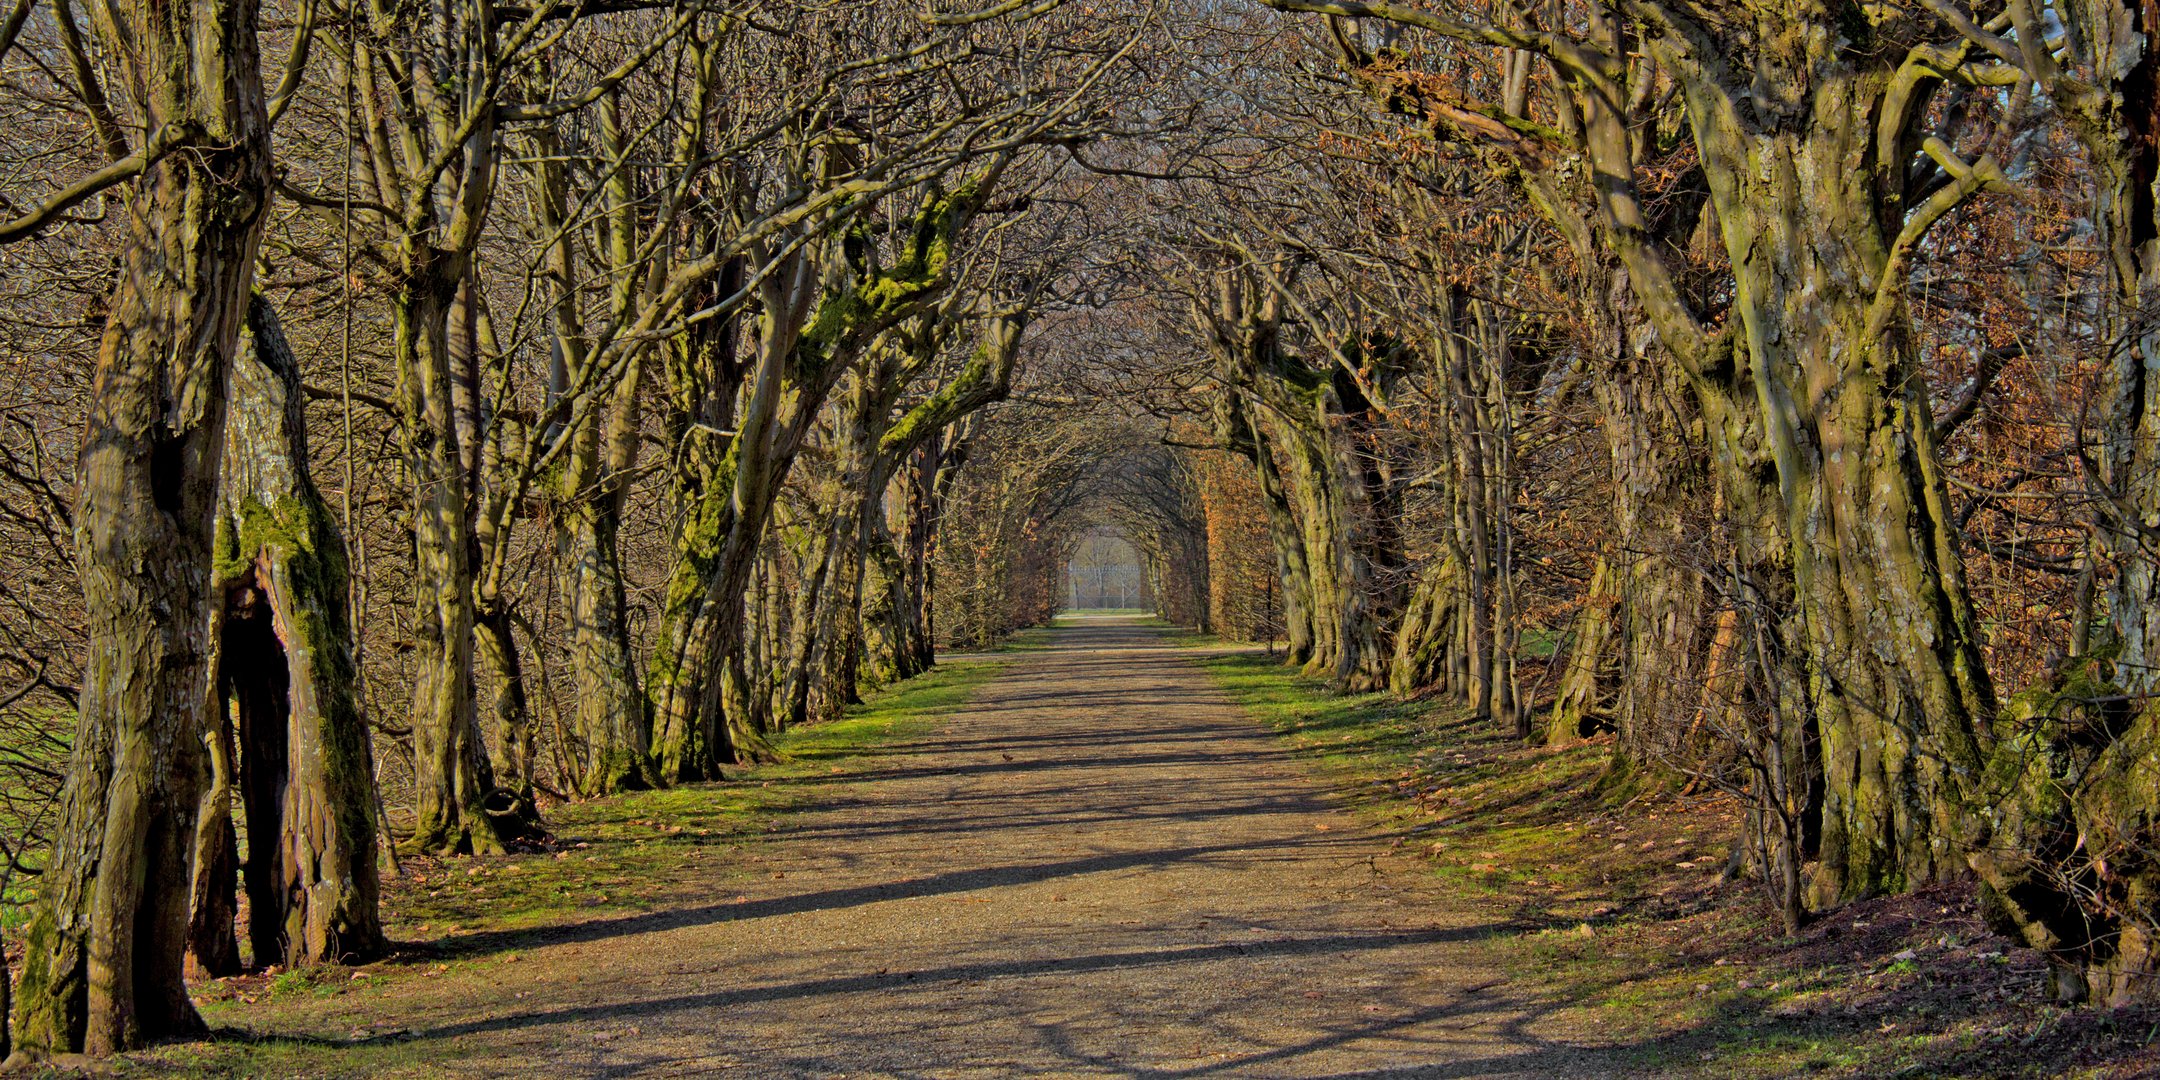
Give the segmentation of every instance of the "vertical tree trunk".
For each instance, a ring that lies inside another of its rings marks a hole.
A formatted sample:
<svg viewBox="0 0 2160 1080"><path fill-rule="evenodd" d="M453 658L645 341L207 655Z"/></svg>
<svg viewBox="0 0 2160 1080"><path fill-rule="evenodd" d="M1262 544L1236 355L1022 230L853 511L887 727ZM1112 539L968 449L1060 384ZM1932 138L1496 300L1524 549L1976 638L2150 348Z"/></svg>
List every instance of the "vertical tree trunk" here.
<svg viewBox="0 0 2160 1080"><path fill-rule="evenodd" d="M129 236L102 338L80 462L76 525L89 641L71 761L55 826L56 841L30 929L15 1031L16 1053L33 1058L71 1051L105 1054L204 1029L183 983L196 826L208 770L202 741L215 695L210 664L218 604L210 576L225 412L225 381L245 315L270 182L270 148L257 45L258 4L251 0L208 0L199 4L99 6L95 16L106 55L131 68L142 118L150 132L191 130L202 135L197 149L167 155L143 174L126 206Z"/></svg>
<svg viewBox="0 0 2160 1080"><path fill-rule="evenodd" d="M228 612L219 661L238 722L238 771L249 834L250 936L255 962L293 967L373 959L386 947L379 925L372 749L356 695L344 539L309 475L299 368L267 302L256 298L232 382L233 413L227 432L217 569Z"/></svg>
<svg viewBox="0 0 2160 1080"><path fill-rule="evenodd" d="M2046 683L2013 697L1994 726L1987 806L1968 860L1984 882L1983 909L1998 929L2048 953L2051 997L2118 1005L2155 996L2160 966L2160 868L2150 854L2160 846L2160 776L2160 707L2151 696L2160 688L2160 562L2153 555L2152 523L2160 520L2160 303L2160 54L2154 43L2160 12L2127 0L2079 0L2054 8L2012 5L2019 41L2048 40L2040 12L2058 14L2069 26L2058 69L2050 47L2026 45L2026 65L2065 115L2092 162L2092 213L2110 289L2099 314L2108 352L2105 414L2096 433L2096 531L2116 569L2106 589L2106 639L2084 644Z"/></svg>
<svg viewBox="0 0 2160 1080"><path fill-rule="evenodd" d="M396 301L398 378L402 414L401 447L414 492L415 567L414 684L412 713L416 827L404 847L418 853L447 855L500 853L506 839L486 810L493 782L478 731L474 682L475 548L468 475L455 420L455 366L449 334L454 298L463 273L452 268L463 261L414 239L408 252L407 280Z"/></svg>
<svg viewBox="0 0 2160 1080"><path fill-rule="evenodd" d="M810 699L823 613L832 603L829 579L834 563L835 536L841 525L826 518L825 508L813 499L810 512L820 520L808 528L798 563L797 589L789 622L784 669L775 709L778 722L784 727L798 726L810 720Z"/></svg>
<svg viewBox="0 0 2160 1080"><path fill-rule="evenodd" d="M629 473L635 468L638 447L639 399L646 353L639 347L628 352L605 409L583 409L573 420L558 489L557 562L576 702L574 727L584 751L576 782L579 795L591 797L653 786L651 715L634 673L618 541ZM560 166L548 165L538 170L541 227L559 238L550 250L551 271L560 292L555 309L558 353L565 358L569 382L582 384L600 379L579 315L574 246L560 220L566 216ZM628 169L615 169L608 180L604 260L619 283L611 301L618 310L629 310L633 298L623 291L634 278L636 216ZM620 97L611 93L600 111L600 155L610 161L621 154Z"/></svg>
<svg viewBox="0 0 2160 1080"><path fill-rule="evenodd" d="M487 746L483 779L490 789L483 806L500 838L538 840L546 835L537 804L535 768L535 722L520 648L515 637L513 613L495 596L475 611L475 657L492 690L490 711L493 715L495 740Z"/></svg>
<svg viewBox="0 0 2160 1080"><path fill-rule="evenodd" d="M1806 122L1796 129L1749 130L1706 85L1690 85L1691 115L1741 296L1736 306L1777 477L1784 537L1791 549L1793 597L1805 636L1808 688L1826 776L1820 866L1812 887L1818 907L1926 884L1960 871L1961 783L1979 773L1978 725L1996 707L1968 594L1929 410L1891 249L1902 222L1903 156L1855 168L1853 147L1872 147L1890 72L1847 69L1842 59L1821 61ZM1849 240L1833 247L1814 242L1826 229Z"/></svg>
<svg viewBox="0 0 2160 1080"><path fill-rule="evenodd" d="M634 445L636 371L625 377L614 399L610 428L603 434L598 416L588 414L574 433L562 476L562 500L557 532L557 560L576 698L574 724L585 749L578 794L591 797L652 786L650 717L645 698L634 676L618 543L627 462L604 461L621 454L620 446Z"/></svg>

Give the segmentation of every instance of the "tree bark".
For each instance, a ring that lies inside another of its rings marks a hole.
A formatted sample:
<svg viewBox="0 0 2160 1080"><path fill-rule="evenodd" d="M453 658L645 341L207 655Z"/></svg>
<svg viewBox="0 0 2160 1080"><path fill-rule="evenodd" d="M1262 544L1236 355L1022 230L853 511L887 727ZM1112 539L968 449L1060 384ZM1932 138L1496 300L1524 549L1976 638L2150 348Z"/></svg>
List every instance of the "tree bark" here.
<svg viewBox="0 0 2160 1080"><path fill-rule="evenodd" d="M238 906L237 882L241 871L233 822L236 768L230 720L221 700L212 710L205 742L211 764L211 777L197 825L188 950L188 975L192 977L227 977L243 971L236 926Z"/></svg>
<svg viewBox="0 0 2160 1080"><path fill-rule="evenodd" d="M2048 48L2025 46L2025 66L2065 116L2091 161L2092 213L2109 290L2099 309L2100 325L2109 348L2103 421L2080 455L2097 490L2095 531L2115 571L2106 588L2106 634L2075 653L2050 679L2013 697L1994 726L1985 814L1976 815L1970 861L1983 883L1983 910L1997 929L2048 953L2050 995L2059 1001L2121 1005L2160 994L2160 865L2152 857L2160 845L2160 703L2160 565L2154 523L2160 521L2160 356L2160 140L2160 51L2152 43L2160 18L2149 5L2121 0L2079 0L2052 10L2068 24L2059 60ZM2020 3L2010 9L2019 41L2047 40L2035 5Z"/></svg>
<svg viewBox="0 0 2160 1080"><path fill-rule="evenodd" d="M457 423L450 321L467 257L433 249L417 238L409 242L407 279L396 300L399 397L402 411L401 447L414 492L415 567L414 682L412 714L416 828L403 846L414 853L446 855L501 853L507 839L487 810L493 783L477 724L474 678L475 574L476 543L467 468Z"/></svg>
<svg viewBox="0 0 2160 1080"><path fill-rule="evenodd" d="M256 298L232 383L233 414L227 433L216 578L226 597L226 625L218 660L238 724L238 771L251 846L246 872L254 960L293 967L372 960L386 949L379 922L372 747L356 694L344 540L309 474L299 367L267 302Z"/></svg>
<svg viewBox="0 0 2160 1080"><path fill-rule="evenodd" d="M228 371L246 312L271 179L270 143L257 46L258 6L253 0L210 0L194 5L99 6L95 12L107 55L132 68L146 129L199 131L202 150L166 156L143 174L126 206L129 235L100 348L81 457L75 518L89 642L70 765L55 829L55 844L26 941L25 972L16 1004L15 1054L32 1059L73 1051L102 1055L204 1030L183 983L196 826L208 771L203 744L214 696L211 658L219 605L210 579Z"/></svg>

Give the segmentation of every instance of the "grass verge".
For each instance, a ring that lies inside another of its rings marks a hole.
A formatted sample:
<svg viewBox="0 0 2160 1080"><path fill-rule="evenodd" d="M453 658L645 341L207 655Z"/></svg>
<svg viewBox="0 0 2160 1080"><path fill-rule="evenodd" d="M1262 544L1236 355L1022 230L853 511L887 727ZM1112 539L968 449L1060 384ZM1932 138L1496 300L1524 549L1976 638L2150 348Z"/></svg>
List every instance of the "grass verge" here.
<svg viewBox="0 0 2160 1080"><path fill-rule="evenodd" d="M1985 929L1969 886L1953 885L1856 904L1826 914L1798 936L1785 937L1753 883L1732 878L1730 852L1742 810L1733 800L1613 772L1609 742L1596 740L1561 748L1523 745L1449 703L1399 700L1383 694L1339 695L1254 651L1207 650L1196 658L1224 689L1306 758L1408 857L1472 906L1511 927L1480 945L1514 988L1549 1004L1552 1028L1574 1043L1609 1048L1615 1075L1740 1077L2121 1078L2160 1075L2160 1011L2063 1009L2043 1003L2041 959Z"/></svg>
<svg viewBox="0 0 2160 1080"><path fill-rule="evenodd" d="M369 999L431 994L431 982L454 972L496 972L505 997L514 992L522 952L578 932L579 925L665 916L668 911L728 902L736 882L759 876L766 843L787 831L789 813L817 801L820 787L868 768L903 740L932 728L999 672L1001 661L983 658L943 663L932 672L878 692L837 721L784 732L773 742L782 760L736 771L729 780L559 806L547 814L552 836L547 850L496 857L443 860L407 858L403 875L384 877L382 903L386 931L399 946L396 956L364 967L265 972L193 984L197 1004L218 1036L210 1041L155 1048L114 1061L112 1074L196 1077L441 1075L444 1043L359 1020L370 1015ZM491 1002L469 1000L445 1020L484 1012ZM353 999L326 1010L317 1001L332 997Z"/></svg>

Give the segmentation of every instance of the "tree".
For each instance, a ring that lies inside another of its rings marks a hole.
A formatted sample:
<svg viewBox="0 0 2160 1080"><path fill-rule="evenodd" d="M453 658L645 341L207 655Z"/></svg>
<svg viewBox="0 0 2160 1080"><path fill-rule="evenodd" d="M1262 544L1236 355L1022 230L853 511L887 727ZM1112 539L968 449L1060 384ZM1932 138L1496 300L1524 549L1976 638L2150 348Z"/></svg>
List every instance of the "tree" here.
<svg viewBox="0 0 2160 1080"><path fill-rule="evenodd" d="M207 729L217 594L210 581L229 373L249 299L271 177L269 122L257 47L258 6L250 0L186 6L99 7L99 43L127 72L128 97L152 143L164 132L189 132L202 141L198 152L161 157L137 178L127 206L129 235L103 338L76 509L89 632L89 660L53 858L43 880L16 1008L16 1054L36 1058L63 1052L108 1053L203 1029L182 981L195 826L207 770L199 733Z"/></svg>

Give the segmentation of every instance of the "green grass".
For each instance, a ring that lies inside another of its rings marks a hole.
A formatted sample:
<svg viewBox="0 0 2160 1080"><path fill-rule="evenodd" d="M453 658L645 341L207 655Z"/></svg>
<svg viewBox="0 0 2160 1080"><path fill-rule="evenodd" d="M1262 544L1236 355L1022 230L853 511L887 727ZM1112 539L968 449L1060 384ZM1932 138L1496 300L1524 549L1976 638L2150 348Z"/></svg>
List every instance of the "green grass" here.
<svg viewBox="0 0 2160 1080"><path fill-rule="evenodd" d="M778 829L777 816L813 799L817 782L855 771L878 749L923 731L961 704L1002 666L993 661L962 661L941 665L924 675L875 693L836 721L785 731L772 740L779 761L731 771L729 779L556 807L547 816L558 850L551 855L415 863L419 889L399 890L385 907L395 904L393 928L424 939L472 929L511 929L578 917L643 911L678 900L676 885L686 869L703 868Z"/></svg>
<svg viewBox="0 0 2160 1080"><path fill-rule="evenodd" d="M151 1075L258 1076L436 1075L445 1047L431 1042L424 1052L394 1032L316 1032L309 1038L256 1037L248 1028L290 1031L309 1023L304 1015L284 1016L284 1006L326 997L359 995L358 1012L369 995L397 996L400 986L456 971L503 971L502 985L513 987L521 950L542 942L548 927L727 900L734 881L750 879L762 847L785 833L789 813L816 802L820 787L871 767L910 737L930 730L1001 670L1003 662L988 658L947 662L924 675L878 691L837 721L786 731L772 740L780 760L731 772L723 781L559 806L546 815L553 840L549 851L483 858L407 860L405 875L384 878L385 928L401 950L397 957L362 969L329 968L209 982L197 987L198 1002L211 1025L227 1033L211 1043L168 1047L128 1057L124 1071Z"/></svg>
<svg viewBox="0 0 2160 1080"><path fill-rule="evenodd" d="M2155 1075L2160 1010L2121 1019L2099 1010L2062 1010L2038 1002L2039 959L1989 935L1973 911L1969 891L1882 898L1840 910L1797 938L1786 938L1753 884L1718 879L1738 824L1738 804L1718 796L1685 796L1673 778L1614 770L1609 745L1595 742L1557 749L1521 744L1448 701L1404 702L1382 694L1341 695L1251 650L1195 657L1226 690L1348 795L1360 813L1501 930L1471 945L1464 961L1504 973L1512 992L1545 1002L1572 1039L1606 1047L1611 1074L1765 1078L1797 1075L1975 1077Z"/></svg>

